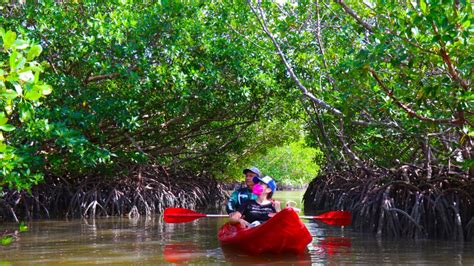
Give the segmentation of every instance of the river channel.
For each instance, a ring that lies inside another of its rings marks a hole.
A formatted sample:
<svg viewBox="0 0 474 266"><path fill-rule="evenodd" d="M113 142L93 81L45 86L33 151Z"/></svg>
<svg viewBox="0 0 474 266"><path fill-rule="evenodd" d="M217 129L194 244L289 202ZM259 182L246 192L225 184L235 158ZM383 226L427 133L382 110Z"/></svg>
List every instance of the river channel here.
<svg viewBox="0 0 474 266"><path fill-rule="evenodd" d="M474 265L474 243L433 240L380 239L373 235L355 232L349 227L343 228L331 226L315 221L304 221L314 240L308 247L308 252L298 257L290 256L249 256L235 252L223 251L220 247L216 237L219 227L226 222L226 218L202 218L189 223L177 224L165 224L160 216L149 219L142 217L136 220L125 217L113 217L93 219L41 220L28 223L29 230L20 234L18 239L7 246L0 246L0 265L94 265L98 264L109 265L128 265L132 264L149 265L190 265L247 265L251 264L266 265L313 265L328 264L332 265L363 264L379 265L384 264L452 265ZM275 197L283 202L288 200L299 201L302 195L302 191L277 191ZM2 223L0 227L0 232L17 227L15 223Z"/></svg>

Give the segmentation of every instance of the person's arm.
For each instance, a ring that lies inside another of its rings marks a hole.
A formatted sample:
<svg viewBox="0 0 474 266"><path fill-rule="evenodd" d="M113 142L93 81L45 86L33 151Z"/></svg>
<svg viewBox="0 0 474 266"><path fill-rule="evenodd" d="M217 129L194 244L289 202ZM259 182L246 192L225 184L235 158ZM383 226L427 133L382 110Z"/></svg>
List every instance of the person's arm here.
<svg viewBox="0 0 474 266"><path fill-rule="evenodd" d="M236 209L237 202L238 204L238 199L239 191L235 190L231 195L226 205L226 210L230 217L234 212L238 211Z"/></svg>
<svg viewBox="0 0 474 266"><path fill-rule="evenodd" d="M242 214L240 212L236 211L237 212L234 212L230 214L230 219L228 220L232 223L240 223L240 218L241 220Z"/></svg>
<svg viewBox="0 0 474 266"><path fill-rule="evenodd" d="M269 215L267 216L272 217L276 215L276 213L280 212L281 210L281 202L276 200L271 200L272 202L272 206L275 211L275 212L267 214Z"/></svg>
<svg viewBox="0 0 474 266"><path fill-rule="evenodd" d="M243 205L239 207L237 211L231 214L230 215L230 222L235 223L240 223L240 225L244 228L250 227L248 226L251 224L244 219L243 218L243 214L245 210L247 207L248 203L244 203Z"/></svg>

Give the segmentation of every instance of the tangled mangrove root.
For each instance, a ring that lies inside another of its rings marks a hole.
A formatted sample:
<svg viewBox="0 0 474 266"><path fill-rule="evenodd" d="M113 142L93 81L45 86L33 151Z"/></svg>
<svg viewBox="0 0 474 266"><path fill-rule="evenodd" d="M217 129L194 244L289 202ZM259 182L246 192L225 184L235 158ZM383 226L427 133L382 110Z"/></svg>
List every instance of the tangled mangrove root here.
<svg viewBox="0 0 474 266"><path fill-rule="evenodd" d="M171 206L176 207L183 207L193 209L218 208L226 198L226 194L221 188L221 184L208 176L198 175L182 170L170 172L161 167L149 166L139 166L132 170L130 175L112 179L106 179L102 177L88 177L76 185L60 178L49 179L45 184L34 187L31 192L11 190L4 190L4 194L0 201L0 220L18 220L37 218L64 217L88 217L126 215L134 218L143 215L149 216L155 213L162 213L164 209Z"/></svg>
<svg viewBox="0 0 474 266"><path fill-rule="evenodd" d="M472 241L474 236L474 178L464 174L439 170L437 175L428 180L423 177L423 171L415 167L405 166L393 171L382 169L369 172L365 170L347 171L335 174L329 174L314 179L310 184L304 196L304 202L305 210L350 210L353 215L353 226L356 230L375 233L379 236L417 238L437 238Z"/></svg>

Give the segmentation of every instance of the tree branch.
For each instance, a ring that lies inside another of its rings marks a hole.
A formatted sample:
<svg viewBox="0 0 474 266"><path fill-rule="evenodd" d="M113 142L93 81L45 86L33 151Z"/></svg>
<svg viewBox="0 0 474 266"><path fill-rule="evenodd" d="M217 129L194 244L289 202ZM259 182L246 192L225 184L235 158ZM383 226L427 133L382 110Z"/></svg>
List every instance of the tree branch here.
<svg viewBox="0 0 474 266"><path fill-rule="evenodd" d="M452 79L456 81L462 86L465 91L469 90L469 86L467 82L459 76L453 64L451 59L448 54L445 48L446 46L442 39L440 37L439 39L439 43L441 48L440 50L440 54L442 58L448 69L448 71ZM435 24L436 23L432 22L432 26L434 30L435 34L440 35L438 29Z"/></svg>
<svg viewBox="0 0 474 266"><path fill-rule="evenodd" d="M362 20L363 19L354 12L351 8L349 8L343 0L335 0L335 2L341 6L345 11L347 13L355 19L366 29L371 32L373 32L373 27L369 24Z"/></svg>
<svg viewBox="0 0 474 266"><path fill-rule="evenodd" d="M357 164L363 168L366 169L364 165L360 159L350 148L347 142L345 141L344 137L344 125L342 120L341 118L340 123L341 130L340 130L334 125L333 125L336 132L335 134L338 138L342 145L343 149L349 157L352 160L356 162L356 164Z"/></svg>
<svg viewBox="0 0 474 266"><path fill-rule="evenodd" d="M293 69L288 62L279 44L276 40L273 35L267 27L263 11L259 8L260 15L258 14L256 9L253 5L251 0L248 1L250 7L252 11L255 15L259 23L264 31L269 37L272 41L276 50L287 70L290 75L304 95L310 99L314 102L319 106L329 111L339 117L343 117L343 113L336 108L321 100L316 97L310 92L308 90L301 82L294 72Z"/></svg>
<svg viewBox="0 0 474 266"><path fill-rule="evenodd" d="M310 102L314 112L315 116L315 117L311 114L307 107L303 98L300 98L304 108L311 122L316 126L317 126L321 134L322 142L322 146L326 151L326 153L328 156L329 161L332 163L328 166L332 168L336 166L337 162L335 158L333 150L334 146L331 141L328 137L325 129L324 124L320 118L320 115L317 108L316 107L314 102ZM315 135L319 140L319 135L318 137L316 133Z"/></svg>
<svg viewBox="0 0 474 266"><path fill-rule="evenodd" d="M316 34L315 34L317 42L321 52L324 65L327 70L328 68L328 66L325 55L325 49L321 39L321 22L319 8L319 0L316 0L315 4L316 8L317 19L316 22ZM332 80L330 76L328 74L330 82Z"/></svg>
<svg viewBox="0 0 474 266"><path fill-rule="evenodd" d="M84 79L83 83L86 84L91 83L89 82L94 82L109 79L113 79L118 77L121 75L118 73L113 73L111 74L107 74L95 76L90 76L85 79Z"/></svg>
<svg viewBox="0 0 474 266"><path fill-rule="evenodd" d="M370 69L369 70L369 71L377 82L382 90L394 101L396 105L397 105L410 115L410 116L415 117L422 121L441 124L453 124L455 125L460 123L459 119L436 119L423 116L418 114L413 110L406 105L400 102L400 100L396 98L391 90L389 90L374 70Z"/></svg>
<svg viewBox="0 0 474 266"><path fill-rule="evenodd" d="M122 76L122 74L120 73L113 73L109 74L106 74L94 76L89 76L83 80L83 83L86 85L91 82L95 82L108 79L113 79ZM129 71L135 71L139 69L138 65L134 67L130 68Z"/></svg>

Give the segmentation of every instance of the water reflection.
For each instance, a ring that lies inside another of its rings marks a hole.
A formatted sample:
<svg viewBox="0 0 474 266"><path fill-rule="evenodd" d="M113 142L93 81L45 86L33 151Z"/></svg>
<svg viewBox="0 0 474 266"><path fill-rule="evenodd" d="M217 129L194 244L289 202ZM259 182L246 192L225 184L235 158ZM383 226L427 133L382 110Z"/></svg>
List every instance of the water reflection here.
<svg viewBox="0 0 474 266"><path fill-rule="evenodd" d="M296 256L291 254L282 254L280 255L270 254L250 255L244 254L240 251L236 249L229 247L222 247L222 251L227 262L231 263L233 265L247 265L251 264L266 265L311 265L311 256L308 251Z"/></svg>
<svg viewBox="0 0 474 266"><path fill-rule="evenodd" d="M177 224L164 224L160 215L149 219L142 217L138 219L130 219L126 217L115 217L94 219L54 220L35 221L28 224L29 230L20 234L20 239L5 247L0 246L0 265L58 264L71 265L95 264L118 265L143 264L163 265L178 264L250 265L255 264L268 265L353 264L435 264L458 265L474 265L474 242L460 242L425 240L396 240L378 239L372 235L354 232L350 227L343 229L315 221L306 221L305 223L313 238L307 252L298 257L265 255L259 256L250 256L228 249L222 250L217 240L217 233L220 226L227 221L222 218L202 218L189 223ZM13 223L2 223L0 227L0 232L18 227Z"/></svg>
<svg viewBox="0 0 474 266"><path fill-rule="evenodd" d="M338 254L340 254L347 255L351 253L352 243L350 238L344 237L326 237L326 238L319 241L313 244L313 246L315 253L320 254L327 254L328 256L332 256Z"/></svg>
<svg viewBox="0 0 474 266"><path fill-rule="evenodd" d="M164 259L168 262L172 263L176 263L185 265L192 261L199 259L205 258L207 256L207 252L196 244L187 242L182 242L178 243L166 244L163 249L163 253Z"/></svg>

